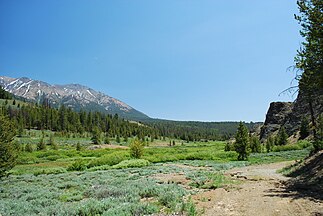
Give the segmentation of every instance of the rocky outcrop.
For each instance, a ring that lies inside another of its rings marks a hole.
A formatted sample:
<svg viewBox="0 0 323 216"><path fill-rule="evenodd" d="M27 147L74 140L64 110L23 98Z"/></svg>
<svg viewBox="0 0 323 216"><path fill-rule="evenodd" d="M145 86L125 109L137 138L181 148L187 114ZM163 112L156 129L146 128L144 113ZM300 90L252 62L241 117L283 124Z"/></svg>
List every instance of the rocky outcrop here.
<svg viewBox="0 0 323 216"><path fill-rule="evenodd" d="M264 124L262 128L261 127L260 137L261 139L265 139L270 135L274 133L279 130L280 126L285 124L287 116L292 112L293 104L292 102L271 102L270 106L266 115L266 119Z"/></svg>
<svg viewBox="0 0 323 216"><path fill-rule="evenodd" d="M262 140L273 134L277 133L277 132L281 126L284 126L289 136L296 134L299 130L301 121L304 116L310 120L310 111L309 107L308 98L304 93L299 93L297 99L293 102L275 102L271 103L267 113L265 122L261 129L260 137ZM314 115L316 118L323 113L323 91L321 91L316 93L316 95L312 97L312 100Z"/></svg>

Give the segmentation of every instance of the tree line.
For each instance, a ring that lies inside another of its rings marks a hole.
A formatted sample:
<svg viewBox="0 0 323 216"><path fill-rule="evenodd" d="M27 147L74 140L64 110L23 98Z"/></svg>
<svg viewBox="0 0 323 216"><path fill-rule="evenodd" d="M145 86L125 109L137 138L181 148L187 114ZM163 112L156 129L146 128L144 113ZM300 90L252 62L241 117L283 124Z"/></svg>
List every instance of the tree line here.
<svg viewBox="0 0 323 216"><path fill-rule="evenodd" d="M128 137L137 136L138 138L142 138L149 136L157 137L159 134L158 130L135 122L131 122L119 117L117 114L113 115L81 110L80 112L73 111L72 109L61 105L58 109L50 107L50 103L46 102L41 104L25 103L19 101L13 100L11 104L5 103L0 109L0 115L9 117L9 118L14 124L18 131L18 135L20 135L24 129L48 130L66 133L77 133L82 134L85 132L95 133L96 132L100 133L104 132L109 137ZM8 99L8 97L4 97L3 99Z"/></svg>
<svg viewBox="0 0 323 216"><path fill-rule="evenodd" d="M227 140L235 135L237 129L240 122L208 122L186 121L176 121L156 119L152 119L150 120L146 120L144 123L158 130L161 136L166 137L185 140L188 142L192 141L211 140ZM251 132L261 123L255 123L251 122L245 124Z"/></svg>

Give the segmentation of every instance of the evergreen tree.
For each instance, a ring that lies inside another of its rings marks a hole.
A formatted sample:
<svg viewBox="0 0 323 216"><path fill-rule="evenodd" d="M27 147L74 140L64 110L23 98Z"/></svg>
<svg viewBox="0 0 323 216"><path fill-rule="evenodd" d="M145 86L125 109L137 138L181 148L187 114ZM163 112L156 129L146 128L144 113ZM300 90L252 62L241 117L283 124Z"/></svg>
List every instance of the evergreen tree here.
<svg viewBox="0 0 323 216"><path fill-rule="evenodd" d="M101 133L98 127L95 126L93 129L92 133L92 137L91 140L93 144L100 144L101 142Z"/></svg>
<svg viewBox="0 0 323 216"><path fill-rule="evenodd" d="M309 123L307 119L308 118L303 117L301 121L300 132L300 139L302 140L309 136L310 131L309 127Z"/></svg>
<svg viewBox="0 0 323 216"><path fill-rule="evenodd" d="M77 151L81 151L81 147L82 148L79 141L78 143L77 141L76 149Z"/></svg>
<svg viewBox="0 0 323 216"><path fill-rule="evenodd" d="M106 144L110 144L110 140L108 136L106 136L104 142Z"/></svg>
<svg viewBox="0 0 323 216"><path fill-rule="evenodd" d="M14 167L16 163L17 154L17 150L13 144L12 142L15 135L15 131L14 126L7 117L3 116L0 115L0 178L6 175L7 171L8 171Z"/></svg>
<svg viewBox="0 0 323 216"><path fill-rule="evenodd" d="M266 141L266 148L267 152L273 151L271 150L273 149L275 142L275 137L274 139L271 135Z"/></svg>
<svg viewBox="0 0 323 216"><path fill-rule="evenodd" d="M261 144L259 139L257 139L259 138L255 136L251 136L250 139L250 148L252 153L261 153Z"/></svg>
<svg viewBox="0 0 323 216"><path fill-rule="evenodd" d="M130 152L132 157L135 158L139 159L143 155L144 149L144 145L139 139L135 138L136 139L133 139L129 147L130 147Z"/></svg>
<svg viewBox="0 0 323 216"><path fill-rule="evenodd" d="M313 104L317 103L321 105L322 101L318 101L319 97L315 97L323 88L323 35L323 7L322 0L298 0L297 3L300 14L295 16L296 19L302 27L301 36L305 39L295 58L296 68L303 74L296 76L299 81L299 89L306 101L311 118L312 130L314 138L314 143L318 140L316 132L317 128L317 124L315 116Z"/></svg>
<svg viewBox="0 0 323 216"><path fill-rule="evenodd" d="M22 137L24 132L24 128L23 127L20 123L18 126L17 136L20 137Z"/></svg>
<svg viewBox="0 0 323 216"><path fill-rule="evenodd" d="M277 141L276 145L286 145L288 142L288 134L287 134L284 126L282 126L279 131L277 137Z"/></svg>
<svg viewBox="0 0 323 216"><path fill-rule="evenodd" d="M120 143L121 142L120 137L121 136L117 135L116 140L117 143Z"/></svg>
<svg viewBox="0 0 323 216"><path fill-rule="evenodd" d="M235 142L234 144L235 150L238 154L238 160L247 160L250 153L249 134L249 132L246 126L241 122L240 121L238 128L235 138Z"/></svg>
<svg viewBox="0 0 323 216"><path fill-rule="evenodd" d="M46 150L46 145L44 141L44 137L42 137L38 143L37 146L37 150L40 150L38 151L42 150Z"/></svg>
<svg viewBox="0 0 323 216"><path fill-rule="evenodd" d="M4 90L2 86L0 86L0 99L12 99L12 95L8 92Z"/></svg>

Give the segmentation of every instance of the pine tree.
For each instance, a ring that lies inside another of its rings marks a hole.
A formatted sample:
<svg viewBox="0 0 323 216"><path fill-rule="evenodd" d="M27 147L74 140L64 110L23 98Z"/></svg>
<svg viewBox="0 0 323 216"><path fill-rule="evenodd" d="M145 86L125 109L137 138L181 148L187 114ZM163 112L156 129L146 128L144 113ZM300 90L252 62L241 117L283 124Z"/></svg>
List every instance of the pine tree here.
<svg viewBox="0 0 323 216"><path fill-rule="evenodd" d="M95 126L93 129L92 133L92 137L91 140L93 144L100 144L101 142L101 133L98 127Z"/></svg>
<svg viewBox="0 0 323 216"><path fill-rule="evenodd" d="M286 145L288 142L288 133L287 135L286 130L284 126L282 126L279 131L277 137L277 141L276 145Z"/></svg>
<svg viewBox="0 0 323 216"><path fill-rule="evenodd" d="M250 139L250 148L252 153L261 153L261 144L259 139L257 139L259 138L255 136L251 136Z"/></svg>
<svg viewBox="0 0 323 216"><path fill-rule="evenodd" d="M302 140L309 136L310 131L309 127L309 123L307 119L308 118L303 117L301 121L300 132L300 139Z"/></svg>
<svg viewBox="0 0 323 216"><path fill-rule="evenodd" d="M46 150L46 145L44 141L44 137L42 137L38 143L37 146L37 150L40 150L38 151L42 150Z"/></svg>
<svg viewBox="0 0 323 216"><path fill-rule="evenodd" d="M77 142L76 149L77 151L81 151L81 147L82 149L80 142Z"/></svg>
<svg viewBox="0 0 323 216"><path fill-rule="evenodd" d="M238 128L235 138L235 142L234 144L235 150L238 154L238 160L247 160L250 153L249 134L249 132L246 126L241 122L240 121Z"/></svg>
<svg viewBox="0 0 323 216"><path fill-rule="evenodd" d="M106 136L104 140L105 145L106 144L110 144L110 140L108 136Z"/></svg>
<svg viewBox="0 0 323 216"><path fill-rule="evenodd" d="M13 139L15 135L15 130L14 126L7 117L3 116L0 115L0 178L6 175L7 171L8 171L14 167L16 163L17 154L17 150L13 144L12 143Z"/></svg>
<svg viewBox="0 0 323 216"><path fill-rule="evenodd" d="M121 142L120 137L121 136L117 135L116 140L117 143L120 143Z"/></svg>
<svg viewBox="0 0 323 216"><path fill-rule="evenodd" d="M302 45L295 58L296 67L302 74L297 76L299 83L298 87L300 92L306 100L307 106L311 117L312 131L314 138L314 143L318 140L316 132L317 126L313 104L323 102L316 100L320 98L315 96L323 89L323 41L322 37L323 33L323 7L322 0L298 0L297 3L299 10L299 15L295 15L296 20L297 20L303 29L299 32L304 39Z"/></svg>
<svg viewBox="0 0 323 216"><path fill-rule="evenodd" d="M274 138L272 136L268 137L268 139L266 141L266 145L265 143L266 147L267 152L273 151L271 150L273 149L275 142L275 138Z"/></svg>
<svg viewBox="0 0 323 216"><path fill-rule="evenodd" d="M134 158L140 159L143 154L144 150L144 145L139 139L135 138L136 139L133 139L129 147L130 147L131 156Z"/></svg>

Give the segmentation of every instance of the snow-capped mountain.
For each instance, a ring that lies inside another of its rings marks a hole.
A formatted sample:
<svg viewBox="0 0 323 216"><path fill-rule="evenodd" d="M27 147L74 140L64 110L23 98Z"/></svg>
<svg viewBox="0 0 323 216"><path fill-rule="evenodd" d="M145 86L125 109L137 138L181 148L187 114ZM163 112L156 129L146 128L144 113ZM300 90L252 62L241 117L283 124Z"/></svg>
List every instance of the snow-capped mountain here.
<svg viewBox="0 0 323 216"><path fill-rule="evenodd" d="M85 86L77 84L57 85L51 85L45 82L24 77L20 78L13 78L2 76L0 76L0 85L7 91L17 96L32 100L39 102L47 98L53 106L58 106L62 104L75 110L80 110L80 109L105 112L111 114L117 114L127 119L140 120L149 118L148 116L140 112L123 102L119 100Z"/></svg>

